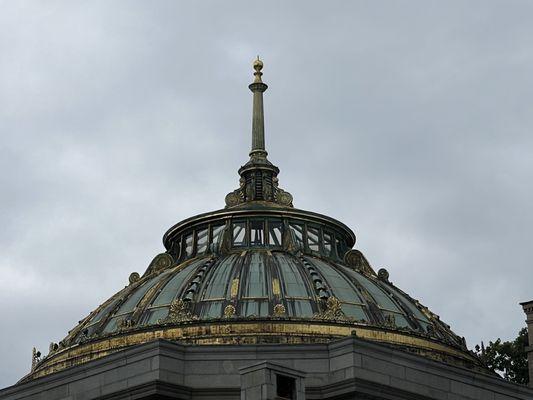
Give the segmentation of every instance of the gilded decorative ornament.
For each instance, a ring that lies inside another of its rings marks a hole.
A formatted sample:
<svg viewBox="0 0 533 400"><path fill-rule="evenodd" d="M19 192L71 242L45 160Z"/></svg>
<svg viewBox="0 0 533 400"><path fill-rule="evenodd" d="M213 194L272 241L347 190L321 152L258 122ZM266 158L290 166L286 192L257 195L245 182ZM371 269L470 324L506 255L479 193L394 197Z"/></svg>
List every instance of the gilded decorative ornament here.
<svg viewBox="0 0 533 400"><path fill-rule="evenodd" d="M119 331L129 330L135 326L135 321L131 319L124 318L124 319L119 320L118 324L117 324Z"/></svg>
<svg viewBox="0 0 533 400"><path fill-rule="evenodd" d="M313 319L336 320L350 320L345 314L342 310L341 303L336 297L332 296L327 299L326 304L326 309L322 312L314 315Z"/></svg>
<svg viewBox="0 0 533 400"><path fill-rule="evenodd" d="M274 316L278 317L285 316L286 312L286 309L284 305L280 303L275 305L273 310L274 314Z"/></svg>
<svg viewBox="0 0 533 400"><path fill-rule="evenodd" d="M168 314L166 318L158 321L159 323L164 324L168 324L185 322L197 320L199 318L192 314L189 310L189 304L181 299L175 299L170 305Z"/></svg>
<svg viewBox="0 0 533 400"><path fill-rule="evenodd" d="M343 258L345 264L351 267L357 271L362 273L366 275L371 275L376 276L375 272L368 261L360 251L355 249L351 249L346 252Z"/></svg>
<svg viewBox="0 0 533 400"><path fill-rule="evenodd" d="M171 255L167 253L161 253L156 256L152 261L149 266L146 273L148 274L161 271L170 267L174 264L174 261Z"/></svg>
<svg viewBox="0 0 533 400"><path fill-rule="evenodd" d="M224 317L227 318L231 318L235 316L236 311L235 307L232 304L228 304L224 309Z"/></svg>
<svg viewBox="0 0 533 400"><path fill-rule="evenodd" d="M232 280L230 294L232 298L236 298L238 294L239 284L239 280L240 279L236 278Z"/></svg>

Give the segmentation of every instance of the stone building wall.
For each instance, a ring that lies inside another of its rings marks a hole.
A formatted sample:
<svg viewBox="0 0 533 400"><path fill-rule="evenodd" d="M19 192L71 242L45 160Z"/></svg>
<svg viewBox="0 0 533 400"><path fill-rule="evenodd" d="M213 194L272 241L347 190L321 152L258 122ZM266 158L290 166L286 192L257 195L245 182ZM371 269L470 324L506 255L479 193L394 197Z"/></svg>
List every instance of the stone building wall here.
<svg viewBox="0 0 533 400"><path fill-rule="evenodd" d="M121 351L103 358L19 385L0 390L0 400L24 399L29 400L147 399L189 399L193 400L228 399L255 400L280 399L277 385L285 386L283 394L289 393L295 400L330 399L391 399L494 400L533 399L533 389L507 382L496 376L453 367L394 349L368 342L354 337L327 344L299 345L238 345L216 346L186 346L171 342L159 340Z"/></svg>

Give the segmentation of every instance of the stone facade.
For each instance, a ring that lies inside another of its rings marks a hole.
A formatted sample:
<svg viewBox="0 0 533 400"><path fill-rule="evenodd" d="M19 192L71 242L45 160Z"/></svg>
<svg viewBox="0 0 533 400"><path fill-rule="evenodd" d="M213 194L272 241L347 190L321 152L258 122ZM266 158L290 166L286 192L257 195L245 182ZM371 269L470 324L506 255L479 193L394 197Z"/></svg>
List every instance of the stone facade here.
<svg viewBox="0 0 533 400"><path fill-rule="evenodd" d="M150 399L178 399L203 400L218 399L263 400L291 398L297 400L330 399L363 399L418 400L431 399L454 400L492 400L533 399L533 389L507 382L497 376L446 365L382 345L371 343L354 337L326 344L292 345L227 345L191 346L163 340L158 340L130 348L91 362L67 369L51 375L1 390L0 400L24 399L29 400Z"/></svg>

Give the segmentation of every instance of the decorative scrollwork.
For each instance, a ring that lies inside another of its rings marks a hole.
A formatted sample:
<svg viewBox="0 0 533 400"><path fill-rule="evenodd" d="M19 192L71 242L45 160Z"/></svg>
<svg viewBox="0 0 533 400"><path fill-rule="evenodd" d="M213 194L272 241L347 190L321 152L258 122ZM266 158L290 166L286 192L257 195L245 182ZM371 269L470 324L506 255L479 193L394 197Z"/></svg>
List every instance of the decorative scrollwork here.
<svg viewBox="0 0 533 400"><path fill-rule="evenodd" d="M129 284L132 284L140 280L140 276L138 272L132 272L129 277Z"/></svg>
<svg viewBox="0 0 533 400"><path fill-rule="evenodd" d="M279 303L274 306L273 313L275 317L281 317L286 315L286 309L284 305L280 303Z"/></svg>
<svg viewBox="0 0 533 400"><path fill-rule="evenodd" d="M284 189L277 188L275 192L275 198L276 202L284 206L291 207L292 207L293 198L291 194L290 193L283 190Z"/></svg>
<svg viewBox="0 0 533 400"><path fill-rule="evenodd" d="M343 258L345 264L351 267L357 271L367 275L371 275L376 276L375 272L367 260L364 256L360 251L355 249L351 249L346 252Z"/></svg>
<svg viewBox="0 0 533 400"><path fill-rule="evenodd" d="M380 280L388 283L389 281L389 275L388 271L384 268L382 268L378 270L378 279Z"/></svg>
<svg viewBox="0 0 533 400"><path fill-rule="evenodd" d="M326 309L320 313L314 315L313 319L336 320L352 320L347 317L343 311L341 305L341 303L336 297L332 296L327 299L326 304Z"/></svg>
<svg viewBox="0 0 533 400"><path fill-rule="evenodd" d="M146 271L145 274L146 275L159 272L170 267L174 264L174 260L170 254L166 253L161 253L154 257Z"/></svg>
<svg viewBox="0 0 533 400"><path fill-rule="evenodd" d="M238 189L232 192L231 192L226 195L225 200L226 207L233 207L244 202L242 190Z"/></svg>
<svg viewBox="0 0 533 400"><path fill-rule="evenodd" d="M235 307L231 304L229 304L225 307L224 312L224 317L227 318L231 318L235 316L236 311Z"/></svg>
<svg viewBox="0 0 533 400"><path fill-rule="evenodd" d="M192 314L189 309L189 303L184 301L181 299L176 299L170 304L169 311L167 317L157 322L164 324L168 324L186 322L196 320L199 318Z"/></svg>

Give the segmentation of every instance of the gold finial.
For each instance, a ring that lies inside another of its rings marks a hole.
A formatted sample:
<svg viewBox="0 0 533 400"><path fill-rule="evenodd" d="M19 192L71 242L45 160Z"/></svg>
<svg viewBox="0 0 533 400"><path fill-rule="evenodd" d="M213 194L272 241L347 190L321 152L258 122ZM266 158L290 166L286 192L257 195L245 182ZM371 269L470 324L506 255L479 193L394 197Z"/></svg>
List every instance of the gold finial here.
<svg viewBox="0 0 533 400"><path fill-rule="evenodd" d="M257 58L253 63L253 67L255 71L254 74L255 78L254 83L258 83L262 82L261 77L263 73L261 71L263 67L263 63L260 59L258 55Z"/></svg>

